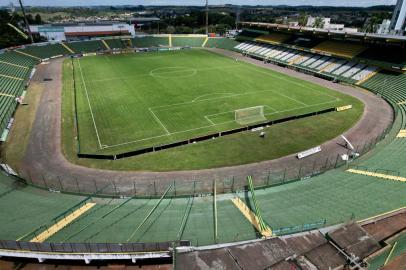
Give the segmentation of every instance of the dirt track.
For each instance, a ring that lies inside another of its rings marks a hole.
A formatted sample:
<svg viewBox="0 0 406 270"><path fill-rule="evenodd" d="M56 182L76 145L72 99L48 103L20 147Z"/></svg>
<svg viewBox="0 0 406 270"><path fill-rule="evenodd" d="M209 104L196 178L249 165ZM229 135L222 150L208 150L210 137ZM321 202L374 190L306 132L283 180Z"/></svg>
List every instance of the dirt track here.
<svg viewBox="0 0 406 270"><path fill-rule="evenodd" d="M173 172L128 172L96 169L79 166L68 162L61 152L60 142L61 138L61 101L62 79L62 59L54 59L47 65L39 65L33 80L46 84L41 99L24 158L22 162L22 176L41 185L45 184L54 188L84 192L92 192L108 184L115 183L106 189L102 193L114 193L131 194L135 188L137 193L150 194L156 190L160 193L176 179L177 188L188 184L188 188L192 188L192 179L198 182L196 190L211 190L213 179L228 179L233 178L235 181L234 188L246 184L245 177L250 174L256 179L264 178L270 169L281 172L287 167L289 172L296 172L299 167L312 167L312 169L322 167L327 163L334 162L338 154L342 154L347 152L343 147L337 144L343 140L334 139L321 145L322 152L300 161L293 155L288 156L274 160L245 165L213 169ZM338 84L288 69L269 64L264 64L260 61L245 57L235 52L213 49L212 51L278 71L286 73L292 76L313 82L357 98L365 104L365 109L362 117L358 123L344 134L355 145L363 145L366 141L375 139L377 135L390 125L393 120L393 111L389 104L368 91ZM51 77L54 81L42 82L45 77Z"/></svg>

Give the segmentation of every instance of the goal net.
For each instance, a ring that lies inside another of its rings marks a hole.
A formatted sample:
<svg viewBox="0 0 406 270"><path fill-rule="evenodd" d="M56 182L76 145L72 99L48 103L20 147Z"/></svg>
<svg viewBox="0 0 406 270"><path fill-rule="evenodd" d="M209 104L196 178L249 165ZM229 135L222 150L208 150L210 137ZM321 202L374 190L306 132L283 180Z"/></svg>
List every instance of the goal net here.
<svg viewBox="0 0 406 270"><path fill-rule="evenodd" d="M256 107L251 107L235 110L235 120L238 124L243 125L259 122L266 120L266 118L264 115L264 106L254 106Z"/></svg>

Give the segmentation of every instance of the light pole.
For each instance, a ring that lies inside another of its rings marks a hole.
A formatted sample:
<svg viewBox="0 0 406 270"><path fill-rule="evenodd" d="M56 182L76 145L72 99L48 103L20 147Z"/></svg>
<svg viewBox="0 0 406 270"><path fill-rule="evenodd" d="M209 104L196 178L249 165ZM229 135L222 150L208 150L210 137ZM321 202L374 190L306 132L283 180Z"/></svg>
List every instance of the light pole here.
<svg viewBox="0 0 406 270"><path fill-rule="evenodd" d="M208 30L208 15L209 17L208 13L209 11L208 4L208 0L206 0L206 27L205 31L207 36L209 31Z"/></svg>
<svg viewBox="0 0 406 270"><path fill-rule="evenodd" d="M25 11L22 3L22 0L19 0L19 2L23 15L26 27L27 27L27 31L28 31L31 42L32 43L34 43L33 37L31 31L31 30L29 26L28 21L26 17Z"/></svg>

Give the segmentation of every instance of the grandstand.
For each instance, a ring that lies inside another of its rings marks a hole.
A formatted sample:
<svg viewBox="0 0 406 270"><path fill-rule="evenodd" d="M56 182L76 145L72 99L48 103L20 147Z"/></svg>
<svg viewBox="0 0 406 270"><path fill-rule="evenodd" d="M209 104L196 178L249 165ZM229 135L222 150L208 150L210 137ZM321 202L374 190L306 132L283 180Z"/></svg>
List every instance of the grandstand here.
<svg viewBox="0 0 406 270"><path fill-rule="evenodd" d="M42 46L28 46L20 50L18 50L31 55L32 55L39 58L44 59L56 56L60 56L71 53L68 50L59 43L54 43L56 44L46 44Z"/></svg>
<svg viewBox="0 0 406 270"><path fill-rule="evenodd" d="M253 193L246 190L229 189L230 193L217 194L215 187L209 195L192 192L181 196L175 184L167 186L166 192L141 196L135 193L129 195L101 196L102 191L91 194L74 194L61 192L64 182L53 183L49 191L29 184L29 180L0 173L0 197L2 221L0 227L0 240L11 240L7 244L18 246L19 242L42 242L53 245L57 243L65 248L72 243L143 243L141 248L135 251L138 255L150 250L147 243L167 242L165 248L156 248L154 252L168 252L169 248L175 241L186 240L195 246L230 243L261 238L260 233L232 201L235 197L242 201L253 214L257 214L256 207L260 207L263 220L276 235L290 234L323 226L335 225L351 220L360 220L406 206L404 181L394 181L394 176L406 178L406 140L402 135L406 129L406 73L391 68L392 58L375 57L374 50L361 45L327 40L306 42L311 48L300 45L296 38L284 33L274 34L261 30L250 31L246 29L235 39L182 36L149 36L132 38L132 45L136 48L169 47L193 47L218 48L240 52L248 56L326 78L359 86L379 95L393 106L395 113L394 123L389 133L383 133L381 142L371 151L372 145L365 145L360 153L368 153L347 166L328 166L326 161L326 168L338 167L320 175L315 175L309 179L302 179L299 168L298 178L278 182L274 185L265 183ZM127 48L126 42L120 39L107 39L66 43L54 43L29 46L0 53L0 108L1 130L5 129L17 105L15 98L22 95L33 69L41 60L63 55L98 52ZM109 188L116 189L116 183L108 183ZM24 246L23 250L29 250L33 247ZM101 251L94 245L94 252ZM307 224L320 224L313 227Z"/></svg>
<svg viewBox="0 0 406 270"><path fill-rule="evenodd" d="M145 37L136 37L132 39L133 45L134 47L141 48L154 47L169 46L169 36L147 36Z"/></svg>
<svg viewBox="0 0 406 270"><path fill-rule="evenodd" d="M233 50L236 45L238 45L238 42L227 38L208 38L207 42L204 45L204 47L209 48L218 48L230 50Z"/></svg>
<svg viewBox="0 0 406 270"><path fill-rule="evenodd" d="M319 44L313 48L313 51L323 53L329 54L341 57L348 58L352 58L364 51L366 48L363 46L358 44L346 43L339 42L333 41L324 41Z"/></svg>
<svg viewBox="0 0 406 270"><path fill-rule="evenodd" d="M388 69L392 68L394 64L398 66L403 69L406 67L406 54L404 48L392 47L389 49L384 48L370 47L356 56L358 58L362 61L377 65L382 66Z"/></svg>
<svg viewBox="0 0 406 270"><path fill-rule="evenodd" d="M372 66L362 63L358 63L354 61L349 61L332 56L325 56L314 53L318 50L314 50L310 53L301 49L296 47L294 48L282 45L270 45L260 42L242 42L242 43L234 47L235 50L269 61L289 66L293 66L304 71L313 73L324 74L330 77L344 82L353 83L361 82L368 77L373 75L378 68L376 66Z"/></svg>
<svg viewBox="0 0 406 270"><path fill-rule="evenodd" d="M74 42L69 43L68 47L72 49L75 53L89 53L101 51L106 50L105 46L103 44L100 40L94 40L94 41Z"/></svg>
<svg viewBox="0 0 406 270"><path fill-rule="evenodd" d="M12 51L0 54L0 127L1 133L5 129L16 107L17 103L16 99L22 95L29 77L34 66L38 61L36 58ZM2 141L6 139L3 136L7 136L7 131L2 137Z"/></svg>
<svg viewBox="0 0 406 270"><path fill-rule="evenodd" d="M255 37L255 41L274 44L279 44L287 41L290 37L290 35L277 33L274 33L270 35L262 35L256 38Z"/></svg>
<svg viewBox="0 0 406 270"><path fill-rule="evenodd" d="M126 48L125 44L124 43L121 39L106 39L105 41L111 49L122 49Z"/></svg>
<svg viewBox="0 0 406 270"><path fill-rule="evenodd" d="M181 36L177 35L179 36L172 36L171 38L172 46L175 47L189 46L192 47L202 47L203 44L206 38L206 36Z"/></svg>
<svg viewBox="0 0 406 270"><path fill-rule="evenodd" d="M261 30L243 29L241 33L236 37L236 40L240 42L243 41L252 41L256 38L263 35L264 35L269 33L266 31Z"/></svg>

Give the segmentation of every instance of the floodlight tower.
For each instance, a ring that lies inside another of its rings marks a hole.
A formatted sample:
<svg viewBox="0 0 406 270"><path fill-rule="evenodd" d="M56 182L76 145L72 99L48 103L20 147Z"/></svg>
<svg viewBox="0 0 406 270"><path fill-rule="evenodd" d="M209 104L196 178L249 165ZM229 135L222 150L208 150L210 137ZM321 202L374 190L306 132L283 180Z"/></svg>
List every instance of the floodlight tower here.
<svg viewBox="0 0 406 270"><path fill-rule="evenodd" d="M22 0L19 0L19 2L23 15L26 27L27 27L27 31L28 31L31 43L34 43L33 37L31 32L30 25L29 27L28 21L26 17L26 15L22 2Z"/></svg>
<svg viewBox="0 0 406 270"><path fill-rule="evenodd" d="M205 31L207 36L209 31L208 26L208 22L209 24L208 19L209 14L208 16L209 11L208 4L208 0L206 0L206 15L205 13L206 17L206 22Z"/></svg>
<svg viewBox="0 0 406 270"><path fill-rule="evenodd" d="M406 18L406 0L397 0L397 3L394 10L390 26L390 29L396 33L402 35L405 30Z"/></svg>

